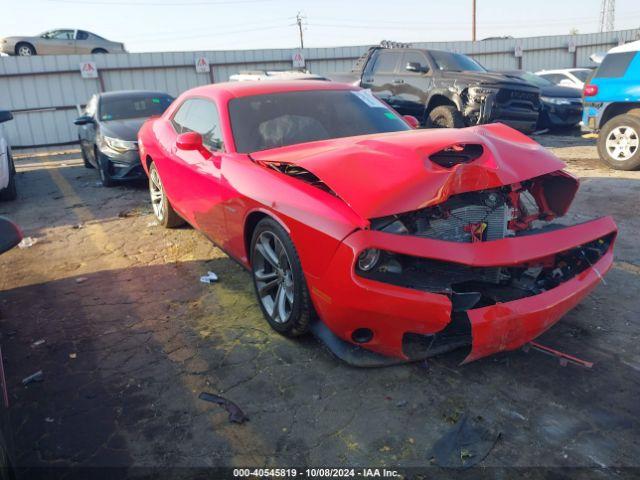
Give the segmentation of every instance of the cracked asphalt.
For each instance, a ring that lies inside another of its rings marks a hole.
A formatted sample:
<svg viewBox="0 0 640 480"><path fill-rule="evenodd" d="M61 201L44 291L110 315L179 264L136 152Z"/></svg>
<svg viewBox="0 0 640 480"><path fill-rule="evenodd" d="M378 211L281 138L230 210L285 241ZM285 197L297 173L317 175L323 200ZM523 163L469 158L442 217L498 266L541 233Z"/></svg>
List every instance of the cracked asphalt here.
<svg viewBox="0 0 640 480"><path fill-rule="evenodd" d="M456 355L441 356L424 363L365 370L354 369L335 359L312 338L290 341L269 330L255 301L249 274L190 227L166 231L153 222L145 185L124 185L109 189L97 186L97 173L84 168L77 152L54 155L23 156L17 160L19 199L0 205L0 214L13 218L36 243L31 248L15 249L0 257L0 337L10 403L4 435L14 447L15 462L26 478L43 467L109 467L313 466L422 467L430 465L429 449L464 414L502 436L481 467L570 467L607 468L600 478L630 474L624 467L639 467L640 398L640 253L637 246L640 233L640 172L615 172L599 165L593 139L544 135L536 138L568 162L570 171L582 178L582 186L569 216L578 220L611 213L620 226L616 262L603 285L541 338L539 342L595 363L594 368L561 367L555 358L535 352L514 351L458 367ZM224 396L239 405L251 420L241 425L230 423L225 409L197 398L202 390ZM205 286L198 278L210 270L220 275L219 283ZM20 380L41 369L44 381L23 386Z"/></svg>

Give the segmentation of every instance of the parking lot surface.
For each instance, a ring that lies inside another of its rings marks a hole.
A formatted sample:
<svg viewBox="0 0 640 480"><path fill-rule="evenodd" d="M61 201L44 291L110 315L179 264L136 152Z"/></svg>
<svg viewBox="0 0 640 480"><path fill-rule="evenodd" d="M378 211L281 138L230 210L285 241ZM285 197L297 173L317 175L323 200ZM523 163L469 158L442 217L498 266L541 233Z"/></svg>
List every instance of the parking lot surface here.
<svg viewBox="0 0 640 480"><path fill-rule="evenodd" d="M577 221L611 213L620 227L615 266L593 294L539 339L540 343L595 363L593 369L559 365L558 359L535 352L514 351L460 366L451 354L420 363L377 369L354 369L335 359L311 337L293 341L272 332L262 317L253 294L250 275L190 227L165 231L154 222L145 185L124 185L108 189L99 186L96 171L85 169L77 151L66 154L23 156L17 160L19 199L0 205L0 214L13 218L36 243L31 248L15 249L0 257L0 333L11 406L10 413L17 464L21 467L82 466L395 466L429 466L431 446L464 415L502 436L481 465L487 467L637 467L640 430L638 399L640 395L640 248L640 172L614 172L598 163L594 141L574 136L542 136L536 138L568 163L569 170L583 181L569 217ZM225 409L197 398L203 390L226 397L241 407L250 420L243 424L230 423ZM42 369L44 381L23 386L21 379ZM209 286L198 281L209 270L217 273L221 281Z"/></svg>

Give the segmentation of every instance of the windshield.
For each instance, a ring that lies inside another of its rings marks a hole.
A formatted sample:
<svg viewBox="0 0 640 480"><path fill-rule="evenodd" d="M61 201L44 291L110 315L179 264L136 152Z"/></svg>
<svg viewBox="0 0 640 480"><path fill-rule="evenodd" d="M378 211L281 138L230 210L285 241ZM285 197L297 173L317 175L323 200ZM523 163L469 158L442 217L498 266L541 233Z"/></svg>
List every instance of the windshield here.
<svg viewBox="0 0 640 480"><path fill-rule="evenodd" d="M487 70L474 60L467 56L459 54L441 51L430 51L430 53L436 63L439 70L448 71L485 71Z"/></svg>
<svg viewBox="0 0 640 480"><path fill-rule="evenodd" d="M313 90L309 91L289 92L236 98L229 101L229 113L237 152L246 153L314 141L387 132L410 130L406 122L367 90Z"/></svg>
<svg viewBox="0 0 640 480"><path fill-rule="evenodd" d="M586 82L588 80L590 73L591 75L591 70L574 70L570 72L582 82Z"/></svg>
<svg viewBox="0 0 640 480"><path fill-rule="evenodd" d="M106 97L101 99L99 112L100 120L105 121L135 118L148 117L156 115L161 115L172 102L173 98L168 95L152 95L154 94L142 95L136 95L128 96Z"/></svg>

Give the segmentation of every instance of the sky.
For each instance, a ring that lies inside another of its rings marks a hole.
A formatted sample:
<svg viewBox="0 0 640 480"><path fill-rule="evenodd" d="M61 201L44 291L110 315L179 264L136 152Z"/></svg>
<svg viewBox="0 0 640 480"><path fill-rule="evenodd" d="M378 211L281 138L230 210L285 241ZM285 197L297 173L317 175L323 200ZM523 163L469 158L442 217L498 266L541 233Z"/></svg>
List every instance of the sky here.
<svg viewBox="0 0 640 480"><path fill-rule="evenodd" d="M23 0L0 0L0 37L14 35L33 35L55 28L75 28L88 30L111 40L124 42L130 52L253 49L268 48L293 48L299 46L299 36L295 18L299 11L303 17L305 47L321 47L378 44L382 39L405 42L471 40L471 0L320 0ZM565 34L576 28L579 33L598 32L601 0L477 0L477 38L510 35L516 37ZM617 0L615 29L639 28L640 24L640 0Z"/></svg>

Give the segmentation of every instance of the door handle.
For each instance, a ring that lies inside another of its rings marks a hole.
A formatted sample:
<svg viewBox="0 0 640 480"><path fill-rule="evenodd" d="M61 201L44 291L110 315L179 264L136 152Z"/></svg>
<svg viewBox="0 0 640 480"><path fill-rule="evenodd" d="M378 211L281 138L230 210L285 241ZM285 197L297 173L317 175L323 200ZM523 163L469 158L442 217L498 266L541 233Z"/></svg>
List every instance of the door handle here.
<svg viewBox="0 0 640 480"><path fill-rule="evenodd" d="M403 79L397 79L392 82L394 84L403 84L405 83Z"/></svg>
<svg viewBox="0 0 640 480"><path fill-rule="evenodd" d="M366 83L372 83L374 82L374 78L363 78L363 81Z"/></svg>

